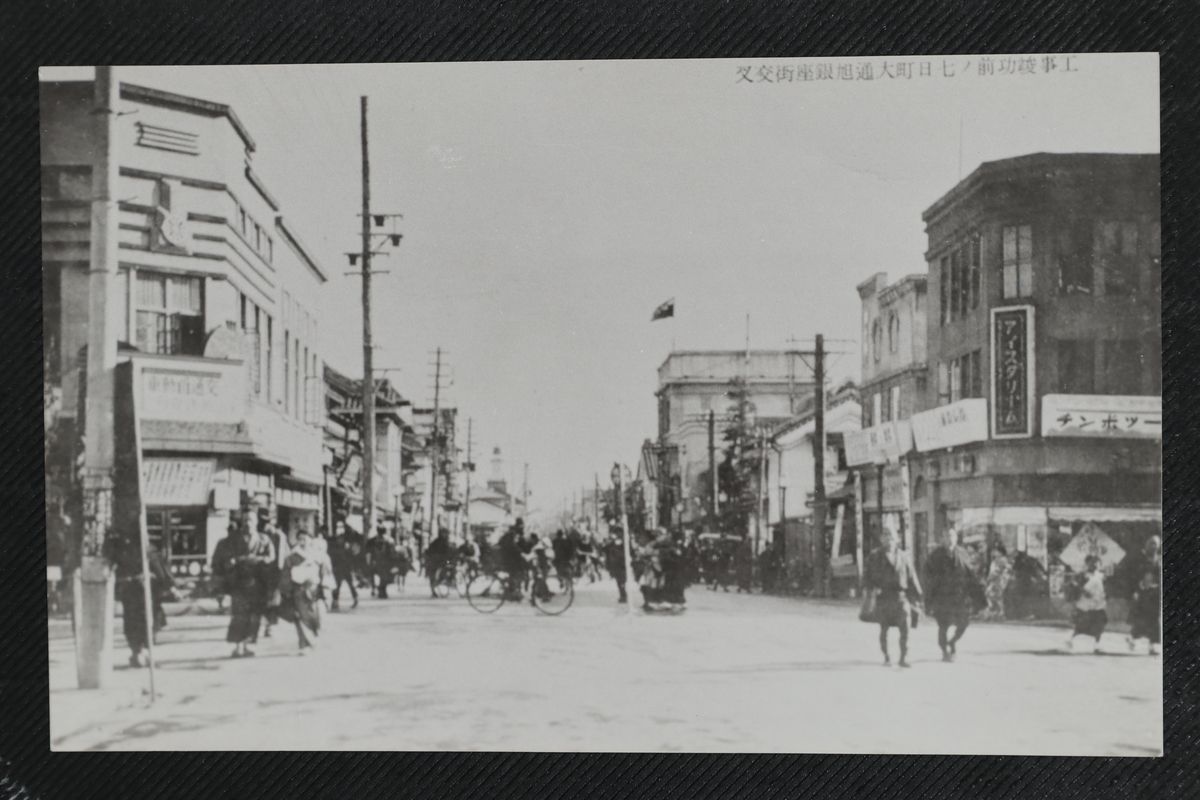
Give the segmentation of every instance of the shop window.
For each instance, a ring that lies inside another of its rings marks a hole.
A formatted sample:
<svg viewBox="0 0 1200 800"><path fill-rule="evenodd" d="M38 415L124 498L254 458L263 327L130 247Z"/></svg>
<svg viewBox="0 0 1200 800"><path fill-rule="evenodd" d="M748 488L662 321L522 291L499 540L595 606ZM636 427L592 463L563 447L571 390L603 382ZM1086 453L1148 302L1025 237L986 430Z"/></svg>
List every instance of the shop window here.
<svg viewBox="0 0 1200 800"><path fill-rule="evenodd" d="M167 562L174 575L198 575L207 558L206 538L207 510L203 507L148 507L146 511L147 529L150 540Z"/></svg>
<svg viewBox="0 0 1200 800"><path fill-rule="evenodd" d="M201 278L190 276L170 276L144 271L138 271L135 289L136 329L135 344L142 352L185 355L202 355L204 342L203 303L203 284Z"/></svg>
<svg viewBox="0 0 1200 800"><path fill-rule="evenodd" d="M1138 239L1137 222L1122 221L1120 222L1103 222L1096 225L1094 242L1096 270L1100 275L1097 282L1102 281L1105 294L1127 294L1137 291L1138 286L1136 262Z"/></svg>
<svg viewBox="0 0 1200 800"><path fill-rule="evenodd" d="M1094 342L1090 340L1057 340L1058 392L1066 394L1093 394L1095 389L1095 361Z"/></svg>
<svg viewBox="0 0 1200 800"><path fill-rule="evenodd" d="M1009 299L1032 296L1033 277L1032 230L1030 225L1004 227L1002 234L1002 299Z"/></svg>
<svg viewBox="0 0 1200 800"><path fill-rule="evenodd" d="M1121 340L1104 342L1104 390L1105 394L1126 395L1141 395L1141 377L1143 370L1144 353L1140 342L1136 340Z"/></svg>
<svg viewBox="0 0 1200 800"><path fill-rule="evenodd" d="M1062 228L1059 234L1059 276L1060 292L1064 294L1077 293L1091 293L1093 289L1093 235L1090 222L1081 222L1077 221Z"/></svg>

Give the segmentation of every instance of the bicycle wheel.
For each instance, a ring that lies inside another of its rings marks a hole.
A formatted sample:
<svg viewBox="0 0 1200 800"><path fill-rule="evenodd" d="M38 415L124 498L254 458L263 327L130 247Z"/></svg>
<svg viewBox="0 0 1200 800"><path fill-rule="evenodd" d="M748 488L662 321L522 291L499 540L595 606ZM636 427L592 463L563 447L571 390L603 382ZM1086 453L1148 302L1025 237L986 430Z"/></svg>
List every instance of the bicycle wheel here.
<svg viewBox="0 0 1200 800"><path fill-rule="evenodd" d="M455 578L454 585L459 597L466 597L468 586L474 576L473 571L468 565L460 565L455 572Z"/></svg>
<svg viewBox="0 0 1200 800"><path fill-rule="evenodd" d="M431 580L433 591L438 598L445 598L449 596L453 585L453 575L447 573L446 569L442 569L437 572Z"/></svg>
<svg viewBox="0 0 1200 800"><path fill-rule="evenodd" d="M506 597L504 576L480 573L472 578L466 588L466 596L469 604L478 611L482 613L491 613L496 611L504 604Z"/></svg>
<svg viewBox="0 0 1200 800"><path fill-rule="evenodd" d="M553 574L547 575L541 586L535 585L533 592L533 602L536 608L543 613L550 615L559 615L566 611L573 603L574 595L573 581L568 577Z"/></svg>

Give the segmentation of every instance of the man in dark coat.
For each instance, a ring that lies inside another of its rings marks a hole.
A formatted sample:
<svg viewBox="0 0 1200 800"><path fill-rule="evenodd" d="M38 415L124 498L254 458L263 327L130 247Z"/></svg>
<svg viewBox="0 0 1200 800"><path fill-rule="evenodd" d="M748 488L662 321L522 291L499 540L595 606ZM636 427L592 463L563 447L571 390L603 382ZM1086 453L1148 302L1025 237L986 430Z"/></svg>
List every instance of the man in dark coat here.
<svg viewBox="0 0 1200 800"><path fill-rule="evenodd" d="M425 570L430 586L431 596L437 598L436 586L440 582L453 581L452 572L449 576L442 573L446 570L453 567L453 551L450 543L448 530L442 528L435 539L428 545L425 555Z"/></svg>
<svg viewBox="0 0 1200 800"><path fill-rule="evenodd" d="M229 552L229 564L231 604L231 620L227 635L227 642L236 644L232 656L236 658L255 655L248 648L249 644L256 642L263 614L267 605L267 588L264 578L264 569L276 565L276 553L270 540L256 530L255 521L243 518L238 534Z"/></svg>
<svg viewBox="0 0 1200 800"><path fill-rule="evenodd" d="M142 650L148 650L144 588L140 540L131 537L124 545L116 563L117 571L116 595L123 605L123 631L131 653L129 663L131 667L141 667L140 654ZM153 613L152 626L155 635L167 623L162 601L175 589L175 582L164 560L152 542L147 556L151 577L151 598Z"/></svg>
<svg viewBox="0 0 1200 800"><path fill-rule="evenodd" d="M623 539L619 536L610 536L604 545L603 550L606 569L612 578L617 582L619 594L618 603L628 603L626 584L627 580Z"/></svg>
<svg viewBox="0 0 1200 800"><path fill-rule="evenodd" d="M337 610L339 606L339 596L343 581L349 585L352 601L352 609L358 606L358 595L355 580L355 571L362 559L362 547L361 536L354 532L346 533L343 526L340 522L337 533L330 543L329 552L335 586L332 591L331 610Z"/></svg>
<svg viewBox="0 0 1200 800"><path fill-rule="evenodd" d="M920 584L908 554L900 545L900 534L892 528L885 528L886 544L872 553L865 575L867 588L876 592L876 599L880 628L879 643L885 658L885 667L891 664L888 646L888 629L893 626L899 629L900 658L899 667L909 668L906 658L911 601L919 601L922 593Z"/></svg>
<svg viewBox="0 0 1200 800"><path fill-rule="evenodd" d="M927 607L937 622L938 628L938 642L943 654L943 661L952 662L956 655L956 644L964 634L976 605L986 605L982 588L970 565L970 558L965 548L961 546L959 531L951 526L947 531L945 545L930 554L926 568ZM953 637L948 636L949 628L952 624L955 628Z"/></svg>

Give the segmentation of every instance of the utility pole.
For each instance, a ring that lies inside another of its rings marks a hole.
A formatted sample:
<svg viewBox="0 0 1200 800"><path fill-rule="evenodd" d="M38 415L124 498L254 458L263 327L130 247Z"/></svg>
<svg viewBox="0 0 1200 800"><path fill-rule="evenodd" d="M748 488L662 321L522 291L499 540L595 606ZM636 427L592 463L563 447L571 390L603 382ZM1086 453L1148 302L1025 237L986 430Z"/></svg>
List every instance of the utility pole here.
<svg viewBox="0 0 1200 800"><path fill-rule="evenodd" d="M363 408L363 534L370 539L376 532L374 482L375 458L375 385L373 371L373 351L371 321L371 281L370 178L368 140L368 98L362 95L361 100L362 199L362 254L363 360L362 404Z"/></svg>
<svg viewBox="0 0 1200 800"><path fill-rule="evenodd" d="M600 530L599 525L601 518L600 503L601 501L598 477L598 473L594 473L594 530L598 535Z"/></svg>
<svg viewBox="0 0 1200 800"><path fill-rule="evenodd" d="M526 518L528 515L528 504L527 500L528 496L528 465L527 461L524 466L522 489L522 513Z"/></svg>
<svg viewBox="0 0 1200 800"><path fill-rule="evenodd" d="M828 597L830 592L830 555L827 551L825 531L826 513L826 503L824 479L825 433L824 416L825 396L824 341L821 333L815 336L814 365L815 394L813 447L814 463L814 481L813 522L814 536L817 543L818 573L821 596Z"/></svg>
<svg viewBox="0 0 1200 800"><path fill-rule="evenodd" d="M437 534L437 525L438 515L437 511L438 455L440 451L439 433L440 407L441 350L439 346L436 351L435 362L435 375L433 421L433 426L430 453L430 466L431 472L430 489L430 517L427 541L431 541Z"/></svg>
<svg viewBox="0 0 1200 800"><path fill-rule="evenodd" d="M618 493L618 505L623 536L623 543L625 571L625 579L627 594L631 594L633 577L632 564L632 551L625 496L625 467L619 463L614 465L616 489ZM631 599L626 601L628 615L632 618L634 604Z"/></svg>
<svg viewBox="0 0 1200 800"><path fill-rule="evenodd" d="M712 495L710 506L711 523L715 531L719 510L719 485L715 454L715 411L710 410L709 414L707 431L708 437L708 459L712 490Z"/></svg>
<svg viewBox="0 0 1200 800"><path fill-rule="evenodd" d="M80 566L73 579L77 678L79 689L103 688L111 681L112 663L115 578L104 545L113 532L115 448L114 410L118 337L123 321L117 310L122 306L118 266L118 189L119 171L117 124L120 84L111 65L96 67L92 118L95 161L93 165L88 282L87 348L84 409L83 533Z"/></svg>
<svg viewBox="0 0 1200 800"><path fill-rule="evenodd" d="M466 462L466 481L464 497L464 541L470 540L470 511L471 481L474 468L472 461L472 419L468 417L467 455Z"/></svg>

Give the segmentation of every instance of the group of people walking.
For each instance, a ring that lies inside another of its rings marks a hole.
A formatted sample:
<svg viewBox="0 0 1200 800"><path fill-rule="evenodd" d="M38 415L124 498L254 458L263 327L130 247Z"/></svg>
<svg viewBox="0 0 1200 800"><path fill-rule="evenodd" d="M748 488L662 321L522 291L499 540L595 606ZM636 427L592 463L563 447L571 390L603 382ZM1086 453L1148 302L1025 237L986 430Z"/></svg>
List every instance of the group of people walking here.
<svg viewBox="0 0 1200 800"><path fill-rule="evenodd" d="M864 575L865 594L860 619L879 625L879 642L885 665L890 665L889 630L898 629L899 667L910 667L907 659L909 630L918 624L922 604L937 623L937 638L943 661L952 662L956 658L958 646L975 612L993 610L999 602L990 579L986 584L977 577L958 530L950 526L943 546L931 553L926 564L924 592L907 550L902 547L898 531L885 528L885 543L866 560ZM1134 575L1135 587L1131 598L1130 615L1131 629L1126 641L1131 652L1140 638L1148 640L1148 653L1157 655L1161 634L1161 539L1155 535L1148 540L1141 555L1133 559L1125 571ZM1077 636L1093 637L1097 653L1108 620L1105 576L1098 556L1088 555L1084 572L1071 580L1066 594L1074 603L1074 627L1066 649L1075 650Z"/></svg>
<svg viewBox="0 0 1200 800"><path fill-rule="evenodd" d="M294 624L301 655L312 648L321 629L322 603L336 588L333 565L323 539L303 530L296 534L294 543L269 523L260 529L256 513L246 514L230 528L229 535L217 544L211 561L218 592L231 596L231 619L225 640L234 645L233 659L254 656L250 647L257 643L260 633L267 638L279 620Z"/></svg>

